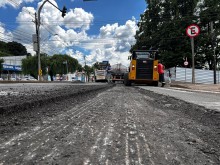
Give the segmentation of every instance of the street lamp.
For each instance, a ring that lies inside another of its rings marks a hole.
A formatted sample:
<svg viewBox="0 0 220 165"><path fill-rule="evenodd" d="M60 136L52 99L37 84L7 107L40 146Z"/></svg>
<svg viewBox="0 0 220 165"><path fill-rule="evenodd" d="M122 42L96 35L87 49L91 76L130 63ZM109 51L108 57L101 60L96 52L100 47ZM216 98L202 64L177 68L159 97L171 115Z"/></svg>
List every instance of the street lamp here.
<svg viewBox="0 0 220 165"><path fill-rule="evenodd" d="M60 11L62 12L62 16L63 18L66 14L67 9L64 5L63 10L61 10L56 6L48 0L45 0L39 8L37 16L35 17L36 19L36 27L37 43L37 48L38 64L38 80L41 81L42 79L42 71L41 67L40 52L40 36L39 38L40 34L40 14L43 7L46 2L49 2L51 4Z"/></svg>

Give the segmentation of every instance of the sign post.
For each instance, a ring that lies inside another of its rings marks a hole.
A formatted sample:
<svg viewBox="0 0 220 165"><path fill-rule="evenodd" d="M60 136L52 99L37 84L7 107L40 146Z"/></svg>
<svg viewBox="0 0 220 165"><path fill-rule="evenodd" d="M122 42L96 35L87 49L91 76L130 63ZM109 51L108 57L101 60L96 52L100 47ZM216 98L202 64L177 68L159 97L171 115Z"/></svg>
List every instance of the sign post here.
<svg viewBox="0 0 220 165"><path fill-rule="evenodd" d="M185 72L185 83L186 81L186 68L188 64L187 57L185 62L184 60Z"/></svg>
<svg viewBox="0 0 220 165"><path fill-rule="evenodd" d="M192 83L195 84L195 69L194 62L195 64L194 59L194 37L198 36L200 32L200 29L197 25L193 24L189 26L188 26L186 30L186 34L190 37L191 41L192 55Z"/></svg>

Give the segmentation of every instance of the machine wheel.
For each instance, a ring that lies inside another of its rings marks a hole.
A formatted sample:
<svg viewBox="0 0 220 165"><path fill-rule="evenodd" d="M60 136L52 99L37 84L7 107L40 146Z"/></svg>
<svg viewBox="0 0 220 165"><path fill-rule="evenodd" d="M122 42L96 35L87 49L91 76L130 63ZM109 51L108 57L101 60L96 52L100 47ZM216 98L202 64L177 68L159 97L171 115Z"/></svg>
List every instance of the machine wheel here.
<svg viewBox="0 0 220 165"><path fill-rule="evenodd" d="M124 75L124 85L127 86L131 86L131 81L129 81L128 77L128 73L127 73L125 74Z"/></svg>

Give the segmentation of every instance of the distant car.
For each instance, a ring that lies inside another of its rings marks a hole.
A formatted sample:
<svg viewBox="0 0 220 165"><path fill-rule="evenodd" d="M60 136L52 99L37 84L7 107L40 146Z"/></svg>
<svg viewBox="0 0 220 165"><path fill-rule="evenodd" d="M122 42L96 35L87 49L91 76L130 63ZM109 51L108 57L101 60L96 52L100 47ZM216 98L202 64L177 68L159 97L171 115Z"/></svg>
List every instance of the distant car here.
<svg viewBox="0 0 220 165"><path fill-rule="evenodd" d="M0 81L3 81L3 78L0 77Z"/></svg>
<svg viewBox="0 0 220 165"><path fill-rule="evenodd" d="M33 78L35 77L29 76L25 76L20 80L27 81L37 81L37 79Z"/></svg>
<svg viewBox="0 0 220 165"><path fill-rule="evenodd" d="M29 80L32 81L36 81L38 80L33 77L30 77Z"/></svg>
<svg viewBox="0 0 220 165"><path fill-rule="evenodd" d="M29 76L25 76L20 80L24 81L28 81L29 80Z"/></svg>
<svg viewBox="0 0 220 165"><path fill-rule="evenodd" d="M11 81L16 81L16 78L10 78Z"/></svg>
<svg viewBox="0 0 220 165"><path fill-rule="evenodd" d="M73 77L72 76L71 81L77 81L75 77Z"/></svg>

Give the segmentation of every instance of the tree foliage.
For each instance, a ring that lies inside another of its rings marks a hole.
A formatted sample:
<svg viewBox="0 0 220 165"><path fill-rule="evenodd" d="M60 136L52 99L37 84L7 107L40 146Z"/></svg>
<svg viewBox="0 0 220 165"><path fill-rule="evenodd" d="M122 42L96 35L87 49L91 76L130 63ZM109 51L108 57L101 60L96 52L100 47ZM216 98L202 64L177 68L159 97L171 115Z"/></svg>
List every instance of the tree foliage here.
<svg viewBox="0 0 220 165"><path fill-rule="evenodd" d="M219 36L220 28L219 20L220 18L220 0L206 0L202 1L198 0L163 0L165 1L157 0L146 0L147 8L145 12L140 16L140 20L138 23L139 30L137 31L135 36L136 40L136 44L131 47L131 52L135 49L142 49L143 46L145 46L149 49L158 49L160 52L160 58L167 67L179 66L183 66L184 59L188 58L189 64L191 64L192 55L191 54L191 49L190 38L186 34L186 28L191 24L197 24L201 30L201 34L197 37L195 37L195 50L196 54L195 59L195 65L203 65L206 63L210 64L210 68L212 68L213 60L213 53L212 44L214 43L216 47L216 51L218 56L219 50L218 46L219 40L216 36ZM213 38L210 27L210 22L213 22L215 35Z"/></svg>
<svg viewBox="0 0 220 165"><path fill-rule="evenodd" d="M75 59L67 55L57 54L56 54L52 56L51 55L49 65L53 73L53 75L59 74L63 75L61 74L67 74L67 71L72 73L76 71L79 65L78 60Z"/></svg>
<svg viewBox="0 0 220 165"><path fill-rule="evenodd" d="M88 79L88 81L90 76L93 72L93 67L87 66L89 65L85 65L84 69L85 71L85 73Z"/></svg>
<svg viewBox="0 0 220 165"><path fill-rule="evenodd" d="M58 54L51 56L46 55L48 54L41 54L41 64L42 74L44 75L48 74L48 70L54 76L57 74L64 75L62 74L67 74L67 71L72 73L75 72L79 65L77 60L67 55ZM28 56L27 58L22 60L22 72L25 74L29 74L36 78L38 77L38 57L36 56Z"/></svg>
<svg viewBox="0 0 220 165"><path fill-rule="evenodd" d="M0 71L4 70L3 69L3 66L2 65L4 61L3 59L0 59Z"/></svg>
<svg viewBox="0 0 220 165"><path fill-rule="evenodd" d="M27 75L30 74L32 76L37 79L38 75L38 56L34 55L36 56L29 56L25 59L22 60L22 70L23 74ZM41 54L41 64L42 74L45 75L47 73L46 68L48 65L49 58L45 54Z"/></svg>
<svg viewBox="0 0 220 165"><path fill-rule="evenodd" d="M0 41L0 56L16 56L27 55L27 51L26 47L19 43L12 41L14 42L10 42L6 43L2 41Z"/></svg>

